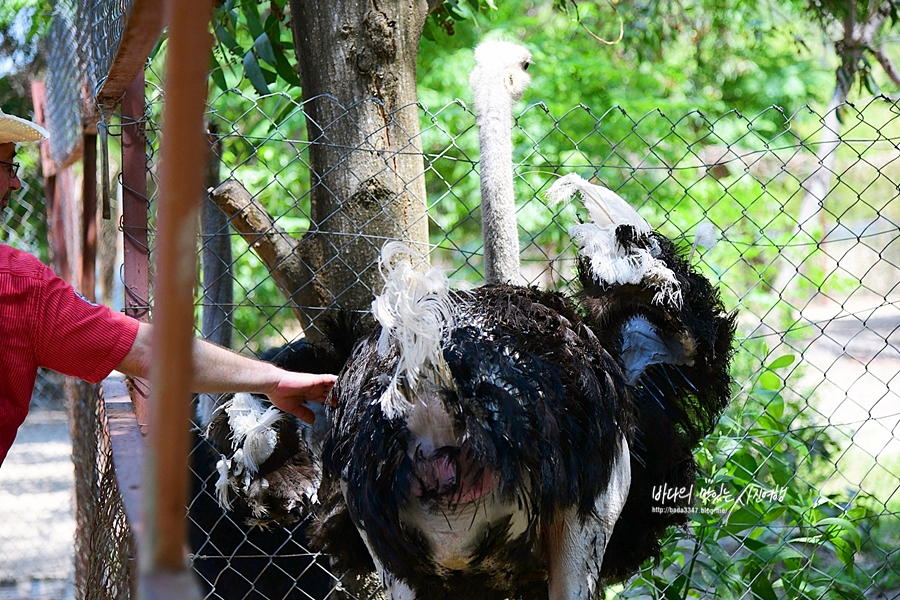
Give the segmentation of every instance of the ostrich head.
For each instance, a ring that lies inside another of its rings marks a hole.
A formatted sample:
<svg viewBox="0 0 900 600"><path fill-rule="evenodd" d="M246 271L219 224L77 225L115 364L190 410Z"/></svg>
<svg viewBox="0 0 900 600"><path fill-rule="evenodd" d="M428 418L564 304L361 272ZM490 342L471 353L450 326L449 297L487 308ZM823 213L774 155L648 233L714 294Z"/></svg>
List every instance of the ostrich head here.
<svg viewBox="0 0 900 600"><path fill-rule="evenodd" d="M510 99L510 103L518 101L530 83L530 77L526 71L531 61L531 54L526 48L510 42L494 40L482 42L475 50L475 58L476 66L472 73L470 83L476 95L476 105L479 104L478 96L480 92L494 94L500 91L505 91L505 95ZM498 90L498 86L502 86L502 90Z"/></svg>

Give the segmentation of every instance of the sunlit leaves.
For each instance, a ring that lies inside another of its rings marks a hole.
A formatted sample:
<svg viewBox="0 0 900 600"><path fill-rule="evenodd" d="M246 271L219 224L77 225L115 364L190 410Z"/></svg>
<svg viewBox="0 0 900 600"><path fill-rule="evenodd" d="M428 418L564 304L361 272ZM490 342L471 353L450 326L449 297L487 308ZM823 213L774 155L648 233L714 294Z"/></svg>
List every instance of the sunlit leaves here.
<svg viewBox="0 0 900 600"><path fill-rule="evenodd" d="M299 87L300 83L296 68L296 58L284 0L272 0L264 6L253 0L228 0L216 9L213 18L213 30L218 44L213 54L211 78L216 86L223 92L231 85L240 85L241 81L247 81L258 94L265 95L277 89L289 89Z"/></svg>

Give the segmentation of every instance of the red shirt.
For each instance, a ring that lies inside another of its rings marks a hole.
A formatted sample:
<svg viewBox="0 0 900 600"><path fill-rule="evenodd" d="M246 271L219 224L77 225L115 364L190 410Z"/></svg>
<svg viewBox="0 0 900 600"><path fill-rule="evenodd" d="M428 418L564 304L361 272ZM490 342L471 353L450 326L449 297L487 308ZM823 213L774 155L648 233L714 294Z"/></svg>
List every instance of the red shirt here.
<svg viewBox="0 0 900 600"><path fill-rule="evenodd" d="M2 464L21 424L26 416L39 366L95 383L105 378L122 360L131 348L137 335L138 322L105 306L92 303L75 292L71 286L54 274L52 270L30 254L0 244L0 464Z"/></svg>

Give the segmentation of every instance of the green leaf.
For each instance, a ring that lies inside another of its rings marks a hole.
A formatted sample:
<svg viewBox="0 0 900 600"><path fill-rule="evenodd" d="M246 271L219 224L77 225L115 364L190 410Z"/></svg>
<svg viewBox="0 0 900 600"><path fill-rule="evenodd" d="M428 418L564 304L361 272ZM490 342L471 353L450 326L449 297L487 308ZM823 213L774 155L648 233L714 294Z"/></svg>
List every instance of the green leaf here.
<svg viewBox="0 0 900 600"><path fill-rule="evenodd" d="M757 556L763 560L768 565L775 563L792 559L805 559L806 557L803 553L788 545L777 546L772 544L768 544L756 551Z"/></svg>
<svg viewBox="0 0 900 600"><path fill-rule="evenodd" d="M755 598L759 598L763 600L779 600L773 588L771 583L766 575L766 571L760 571L751 584L751 590L753 593Z"/></svg>
<svg viewBox="0 0 900 600"><path fill-rule="evenodd" d="M292 102L288 102L284 108L278 113L274 119L275 124L280 126L285 120L296 112L301 111L302 98L297 97Z"/></svg>
<svg viewBox="0 0 900 600"><path fill-rule="evenodd" d="M300 87L301 83L299 76L283 52L279 52L275 54L275 62L274 64L276 71L280 77L292 86Z"/></svg>
<svg viewBox="0 0 900 600"><path fill-rule="evenodd" d="M816 527L827 527L836 526L846 534L854 544L858 552L861 546L861 535L853 523L846 519L838 517L827 517L820 520L816 523Z"/></svg>
<svg viewBox="0 0 900 600"><path fill-rule="evenodd" d="M439 25L438 16L436 15L430 15L425 24L423 31L423 37L427 40L433 42L437 40L437 35L441 29Z"/></svg>
<svg viewBox="0 0 900 600"><path fill-rule="evenodd" d="M256 2L251 0L242 4L243 13L245 16L250 34L256 39L264 32L258 11L258 6Z"/></svg>
<svg viewBox="0 0 900 600"><path fill-rule="evenodd" d="M228 29L223 26L217 19L214 23L214 29L216 38L232 52L237 52L239 48L237 41Z"/></svg>
<svg viewBox="0 0 900 600"><path fill-rule="evenodd" d="M782 368L789 366L794 363L795 359L795 355L784 355L777 358L765 367L770 370L774 370Z"/></svg>
<svg viewBox="0 0 900 600"><path fill-rule="evenodd" d="M260 59L261 59L274 66L276 62L276 57L267 33L262 33L254 40L254 47Z"/></svg>
<svg viewBox="0 0 900 600"><path fill-rule="evenodd" d="M216 62L214 57L211 57L211 61L210 76L217 88L224 92L228 89L227 83L221 66Z"/></svg>
<svg viewBox="0 0 900 600"><path fill-rule="evenodd" d="M853 547L847 540L838 538L831 540L831 544L834 546L835 552L838 558L843 564L848 565L854 564L855 558L855 552Z"/></svg>
<svg viewBox="0 0 900 600"><path fill-rule="evenodd" d="M863 81L866 89L870 94L875 95L879 95L881 92L880 88L875 81L870 71L866 71L863 77Z"/></svg>
<svg viewBox="0 0 900 600"><path fill-rule="evenodd" d="M444 7L454 20L461 21L474 18L474 15L467 5L459 3L457 0L448 0L444 2Z"/></svg>
<svg viewBox="0 0 900 600"><path fill-rule="evenodd" d="M243 66L244 74L259 94L264 95L270 93L265 77L255 56L252 51L248 51L245 55L243 61Z"/></svg>
<svg viewBox="0 0 900 600"><path fill-rule="evenodd" d="M771 371L768 371L761 374L758 380L759 385L764 389L769 390L780 390L783 386L781 378Z"/></svg>
<svg viewBox="0 0 900 600"><path fill-rule="evenodd" d="M745 508L740 508L729 515L722 532L723 533L735 534L757 526L760 520L758 516Z"/></svg>
<svg viewBox="0 0 900 600"><path fill-rule="evenodd" d="M772 399L765 407L766 412L776 420L780 420L784 413L784 398L779 394L772 398Z"/></svg>

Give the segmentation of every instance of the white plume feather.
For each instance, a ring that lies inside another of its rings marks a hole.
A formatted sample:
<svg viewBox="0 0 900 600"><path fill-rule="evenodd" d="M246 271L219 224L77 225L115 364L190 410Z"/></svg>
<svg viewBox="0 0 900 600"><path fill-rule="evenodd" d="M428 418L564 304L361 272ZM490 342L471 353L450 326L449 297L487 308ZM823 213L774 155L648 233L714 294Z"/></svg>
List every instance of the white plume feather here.
<svg viewBox="0 0 900 600"><path fill-rule="evenodd" d="M454 319L452 307L449 301L449 281L439 269L432 268L423 273L415 270L411 260L416 256L411 249L399 242L389 242L383 248L379 265L385 284L383 291L372 303L373 315L383 327L377 345L378 352L384 356L392 346L399 355L397 370L380 400L383 411L389 419L404 414L412 407L400 388L403 383L412 391L418 388L424 370L440 372L445 371L442 350L445 333L452 327Z"/></svg>
<svg viewBox="0 0 900 600"><path fill-rule="evenodd" d="M585 207L588 211L594 225L600 228L627 224L635 228L637 234L649 234L652 230L650 224L638 214L636 210L614 192L605 187L592 184L576 174L572 173L562 177L555 182L547 192L548 199L554 204L571 199L577 193L581 195Z"/></svg>
<svg viewBox="0 0 900 600"><path fill-rule="evenodd" d="M706 222L702 222L696 226L694 241L687 263L692 264L694 255L698 246L701 246L709 248L715 246L718 240L714 226L710 223Z"/></svg>
<svg viewBox="0 0 900 600"><path fill-rule="evenodd" d="M231 461L221 454L220 458L217 462L216 467L218 474L218 478L215 485L217 500L220 506L229 511L232 505L229 498L229 490L230 488L229 477L231 466Z"/></svg>
<svg viewBox="0 0 900 600"><path fill-rule="evenodd" d="M277 435L273 426L284 414L273 406L265 408L262 402L251 394L240 393L235 395L224 407L229 419L229 426L233 433L232 444L235 450L234 460L240 462L250 474L257 472L260 465L272 455L277 441Z"/></svg>
<svg viewBox="0 0 900 600"><path fill-rule="evenodd" d="M717 243L718 239L715 227L710 223L704 221L697 225L695 232L695 240L694 245L709 248L714 247Z"/></svg>
<svg viewBox="0 0 900 600"><path fill-rule="evenodd" d="M669 304L679 309L682 302L680 285L673 271L659 258L660 249L654 238L648 238L649 248L632 247L625 250L616 240L616 228L621 225L630 225L638 235L648 236L652 231L650 224L644 219L623 199L607 188L589 183L576 174L569 174L556 181L547 193L548 198L553 204L572 198L577 192L581 197L593 222L573 226L569 231L571 237L580 247L580 254L588 258L595 278L604 285L643 284L657 289L653 299L654 304Z"/></svg>

